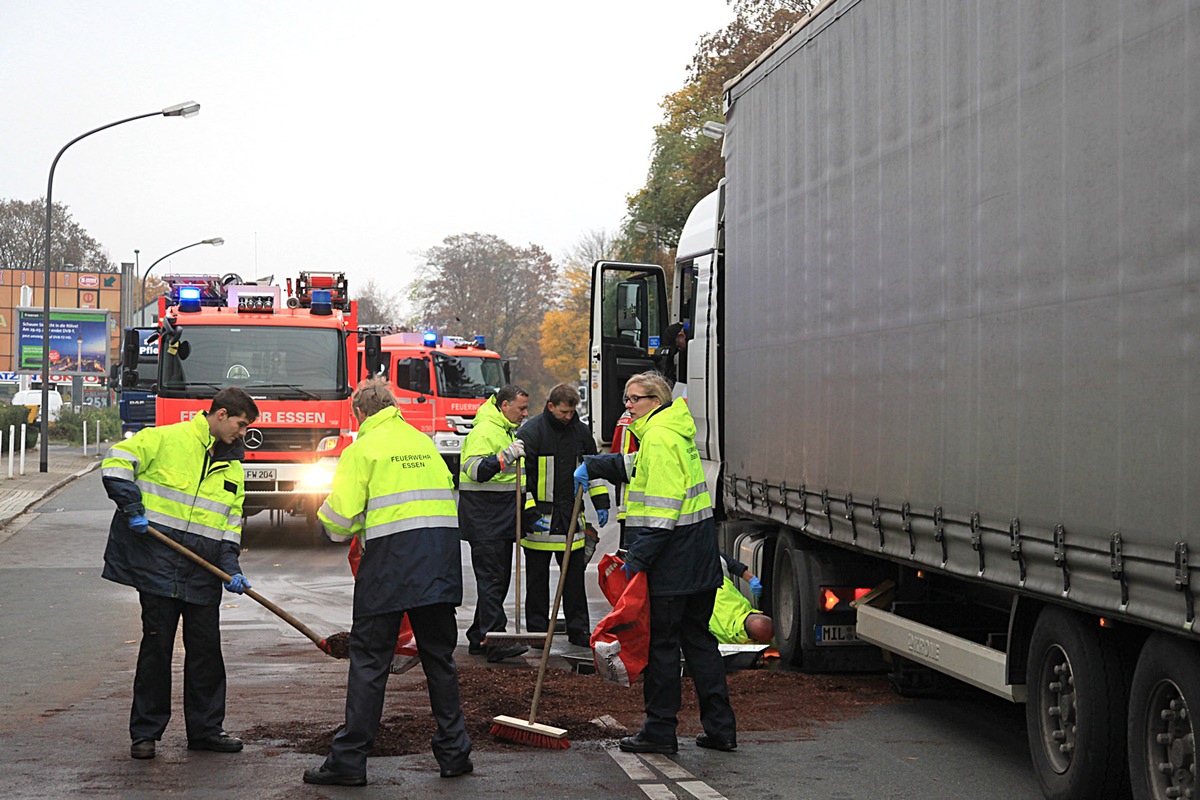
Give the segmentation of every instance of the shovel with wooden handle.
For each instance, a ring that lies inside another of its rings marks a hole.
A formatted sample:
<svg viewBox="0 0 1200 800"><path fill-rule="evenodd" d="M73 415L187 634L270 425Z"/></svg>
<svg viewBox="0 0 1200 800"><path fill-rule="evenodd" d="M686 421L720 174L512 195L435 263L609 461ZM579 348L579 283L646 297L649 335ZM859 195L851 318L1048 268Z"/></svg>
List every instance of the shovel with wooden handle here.
<svg viewBox="0 0 1200 800"><path fill-rule="evenodd" d="M251 588L246 588L244 594L259 603L303 634L325 653L332 655L327 639L320 636L292 615ZM156 539L210 572L227 585L232 577L191 550L157 530L152 526L148 526L148 533Z"/></svg>

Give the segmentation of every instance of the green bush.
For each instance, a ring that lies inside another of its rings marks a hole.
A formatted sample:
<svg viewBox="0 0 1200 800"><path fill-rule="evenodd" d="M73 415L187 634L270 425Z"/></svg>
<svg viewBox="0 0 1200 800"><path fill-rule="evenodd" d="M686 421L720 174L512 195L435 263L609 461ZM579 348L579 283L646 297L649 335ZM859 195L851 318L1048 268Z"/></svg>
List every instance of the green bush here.
<svg viewBox="0 0 1200 800"><path fill-rule="evenodd" d="M21 424L26 422L30 410L24 406L0 405L0 434L3 438L3 450L7 453L8 447L9 426L15 426L15 438L19 445L21 435L20 430ZM39 426L35 423L27 426L26 433L26 450L35 447L38 440Z"/></svg>
<svg viewBox="0 0 1200 800"><path fill-rule="evenodd" d="M118 407L96 408L85 406L82 413L76 412L74 408L64 405L58 420L50 426L50 437L52 441L81 445L83 441L83 425L86 420L88 428L87 435L89 446L95 443L96 435L96 422L100 423L100 441L111 441L121 438L121 424Z"/></svg>

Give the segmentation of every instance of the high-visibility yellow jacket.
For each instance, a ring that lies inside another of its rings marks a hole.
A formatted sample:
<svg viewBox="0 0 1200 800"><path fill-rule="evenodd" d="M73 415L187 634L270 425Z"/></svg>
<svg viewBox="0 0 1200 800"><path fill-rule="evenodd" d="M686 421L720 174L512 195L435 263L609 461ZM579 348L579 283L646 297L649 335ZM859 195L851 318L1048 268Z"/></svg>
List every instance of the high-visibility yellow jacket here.
<svg viewBox="0 0 1200 800"><path fill-rule="evenodd" d="M759 613L737 588L727 575L716 593L712 615L709 621L709 629L721 644L746 644L755 643L745 631L745 620L751 613Z"/></svg>
<svg viewBox="0 0 1200 800"><path fill-rule="evenodd" d="M356 441L344 450L334 475L331 492L317 513L332 538L339 540L360 536L362 555L355 584L354 611L355 618L441 603L462 604L462 581L457 511L454 500L452 476L430 438L407 423L397 408L389 406L363 421Z"/></svg>
<svg viewBox="0 0 1200 800"><path fill-rule="evenodd" d="M460 458L459 505L459 520L462 539L469 541L496 541L507 539L514 541L517 522L516 479L517 464L501 464L498 454L512 443L517 425L509 421L501 412L493 395L478 409L472 429L463 442ZM522 508L528 505L522 500Z"/></svg>
<svg viewBox="0 0 1200 800"><path fill-rule="evenodd" d="M238 573L244 491L243 451L240 438L231 446L213 439L206 414L199 414L191 420L167 426L144 429L111 447L101 465L104 487L119 508L111 523L102 577L151 593L201 604L220 602L220 581L189 560L147 536L134 533L128 526L128 516L143 512L150 524L232 575Z"/></svg>
<svg viewBox="0 0 1200 800"><path fill-rule="evenodd" d="M640 571L646 571L651 595L688 594L721 586L722 573L711 501L694 438L696 428L685 400L680 398L633 422L629 430L640 442L635 454L622 456L617 454L585 458L591 478L628 481L626 527L628 546L626 561Z"/></svg>

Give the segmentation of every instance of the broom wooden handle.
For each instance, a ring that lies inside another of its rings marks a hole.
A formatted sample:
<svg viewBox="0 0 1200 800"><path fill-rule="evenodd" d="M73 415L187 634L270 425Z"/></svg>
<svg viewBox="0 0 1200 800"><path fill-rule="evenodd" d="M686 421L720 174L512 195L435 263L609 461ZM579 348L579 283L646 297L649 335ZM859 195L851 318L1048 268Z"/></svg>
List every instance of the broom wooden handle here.
<svg viewBox="0 0 1200 800"><path fill-rule="evenodd" d="M522 549L521 545L522 533L522 477L521 458L517 458L516 463L516 523L515 580L515 632L519 635L521 631L521 561Z"/></svg>
<svg viewBox="0 0 1200 800"><path fill-rule="evenodd" d="M307 637L322 650L326 649L325 640L289 613L251 588L246 588L244 593L292 626ZM220 579L224 583L230 583L232 577L196 553L157 530L153 526L149 526L148 531L154 538L196 563Z"/></svg>
<svg viewBox="0 0 1200 800"><path fill-rule="evenodd" d="M560 573L545 640L528 721L530 725L534 725L541 692L546 671L561 599L564 591L575 532L582 509L584 488L580 486L576 492L572 515L566 539Z"/></svg>

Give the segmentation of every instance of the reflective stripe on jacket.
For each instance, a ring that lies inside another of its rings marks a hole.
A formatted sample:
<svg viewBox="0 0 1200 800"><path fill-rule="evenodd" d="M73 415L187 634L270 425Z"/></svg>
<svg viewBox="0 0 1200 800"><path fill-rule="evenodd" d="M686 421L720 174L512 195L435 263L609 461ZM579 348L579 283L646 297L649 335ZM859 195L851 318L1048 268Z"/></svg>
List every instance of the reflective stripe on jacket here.
<svg viewBox="0 0 1200 800"><path fill-rule="evenodd" d="M189 421L140 431L133 437L112 446L102 464L102 478L105 490L118 507L111 521L105 550L102 577L154 595L178 599L188 603L203 605L219 604L222 591L220 580L197 564L145 534L134 532L129 526L129 515L142 512L156 529L230 575L240 573L239 559L244 491L243 450L240 438L229 446L212 438L205 413Z"/></svg>
<svg viewBox="0 0 1200 800"><path fill-rule="evenodd" d="M493 395L478 409L472 429L463 441L460 457L460 492L505 492L511 495L515 492L516 464L499 465L498 454L513 442L516 425L508 420L501 412Z"/></svg>
<svg viewBox="0 0 1200 800"><path fill-rule="evenodd" d="M360 537L362 556L355 585L354 610L355 618L441 603L461 604L462 588L457 508L454 501L452 476L429 436L409 425L396 407L386 407L362 422L356 441L346 448L338 462L330 494L317 512L331 538L344 541L352 536Z"/></svg>
<svg viewBox="0 0 1200 800"><path fill-rule="evenodd" d="M168 426L142 429L133 437L113 445L102 463L102 477L132 481L140 490L146 516L150 523L220 541L240 543L242 508L244 493L244 472L240 461L213 460L208 452L214 443L206 415L201 413L190 421Z"/></svg>
<svg viewBox="0 0 1200 800"><path fill-rule="evenodd" d="M560 551L564 549L574 503L574 471L584 456L596 454L595 442L588 428L573 416L569 422L562 423L547 410L525 422L517 434L526 444L526 487L531 496L527 506L532 506L538 515L550 520L550 531L526 530L521 541L522 546L536 550ZM609 508L608 491L604 480L594 479L589 482L589 495L596 510ZM572 543L573 550L583 547L585 542L585 526L582 511Z"/></svg>
<svg viewBox="0 0 1200 800"><path fill-rule="evenodd" d="M613 471L632 472L627 497L626 537L629 543L626 561L638 569L646 572L651 595L679 595L714 589L722 584L722 572L711 503L694 438L696 428L685 401L680 398L633 422L630 429L639 442L637 454L596 457L612 461Z"/></svg>
<svg viewBox="0 0 1200 800"><path fill-rule="evenodd" d="M633 476L626 495L627 506L626 527L643 527L670 530L679 525L691 525L712 518L712 504L696 446L691 436L685 436L677 427L686 419L694 435L695 428L685 402L675 401L653 413L637 420L629 428L641 444L634 458Z"/></svg>
<svg viewBox="0 0 1200 800"><path fill-rule="evenodd" d="M394 406L379 411L363 422L356 441L346 448L338 463L330 494L319 509L318 516L333 540L344 541L355 535L362 537L361 545L365 553L373 539L419 528L457 528L457 510L454 502L452 478L430 438L409 425Z"/></svg>

